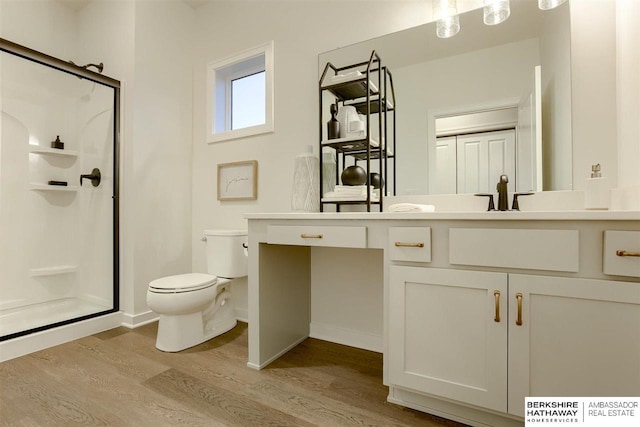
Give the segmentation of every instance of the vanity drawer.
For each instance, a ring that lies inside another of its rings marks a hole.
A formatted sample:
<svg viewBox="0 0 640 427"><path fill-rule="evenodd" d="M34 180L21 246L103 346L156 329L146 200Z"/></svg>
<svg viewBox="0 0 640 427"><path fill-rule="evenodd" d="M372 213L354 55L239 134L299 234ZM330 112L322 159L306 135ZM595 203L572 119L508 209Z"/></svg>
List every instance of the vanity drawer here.
<svg viewBox="0 0 640 427"><path fill-rule="evenodd" d="M391 261L431 262L431 227L389 227L389 252Z"/></svg>
<svg viewBox="0 0 640 427"><path fill-rule="evenodd" d="M301 226L283 226L269 225L267 228L267 243L274 244L310 246L335 247L356 248L367 248L367 238L366 227L360 226L313 226L309 225Z"/></svg>
<svg viewBox="0 0 640 427"><path fill-rule="evenodd" d="M604 231L604 237L603 260L603 274L635 277L640 277L640 231Z"/></svg>
<svg viewBox="0 0 640 427"><path fill-rule="evenodd" d="M449 259L451 264L543 270L554 271L579 272L579 230L504 229L484 229L450 228L449 233Z"/></svg>

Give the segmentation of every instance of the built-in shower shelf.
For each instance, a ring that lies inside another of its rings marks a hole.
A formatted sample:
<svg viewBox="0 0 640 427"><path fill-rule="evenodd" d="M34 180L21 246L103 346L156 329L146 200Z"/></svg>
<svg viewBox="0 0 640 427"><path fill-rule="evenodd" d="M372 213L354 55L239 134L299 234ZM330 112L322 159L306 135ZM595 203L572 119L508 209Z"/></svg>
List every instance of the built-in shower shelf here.
<svg viewBox="0 0 640 427"><path fill-rule="evenodd" d="M40 191L47 191L70 192L77 192L79 187L77 186L60 186L44 184L37 184L33 183L29 185L31 190Z"/></svg>
<svg viewBox="0 0 640 427"><path fill-rule="evenodd" d="M76 272L78 269L78 267L74 265L58 265L54 266L28 269L30 276L47 276L63 274Z"/></svg>
<svg viewBox="0 0 640 427"><path fill-rule="evenodd" d="M56 149L34 145L30 145L30 153L43 154L60 156L73 157L77 157L78 154L77 151Z"/></svg>

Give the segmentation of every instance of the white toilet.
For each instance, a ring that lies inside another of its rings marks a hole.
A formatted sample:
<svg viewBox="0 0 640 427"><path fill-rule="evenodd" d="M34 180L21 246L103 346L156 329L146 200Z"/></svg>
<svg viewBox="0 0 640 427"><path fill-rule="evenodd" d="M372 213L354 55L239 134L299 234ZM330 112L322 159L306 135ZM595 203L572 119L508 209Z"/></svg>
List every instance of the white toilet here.
<svg viewBox="0 0 640 427"><path fill-rule="evenodd" d="M246 246L247 230L205 230L207 266L209 274L197 273L189 273L161 278L150 282L147 294L147 304L152 311L160 315L156 346L160 351L177 352L204 342L232 329L237 324L230 292L231 279L246 276L248 269Z"/></svg>

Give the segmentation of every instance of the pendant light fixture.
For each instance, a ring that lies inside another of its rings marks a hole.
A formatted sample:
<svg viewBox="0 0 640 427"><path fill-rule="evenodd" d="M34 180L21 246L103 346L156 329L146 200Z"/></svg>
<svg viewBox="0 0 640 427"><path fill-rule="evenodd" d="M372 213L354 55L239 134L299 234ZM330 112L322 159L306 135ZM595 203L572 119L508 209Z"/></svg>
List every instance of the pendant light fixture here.
<svg viewBox="0 0 640 427"><path fill-rule="evenodd" d="M501 23L507 20L510 15L510 9L509 0L484 0L484 23L487 25L496 25ZM545 0L538 0L543 1Z"/></svg>
<svg viewBox="0 0 640 427"><path fill-rule="evenodd" d="M439 38L448 38L457 34L460 30L460 24L456 0L432 0L432 17L436 22L436 33ZM486 25L497 25L507 20L510 15L510 4L509 0L483 0L483 20ZM555 8L567 1L565 0L538 0L538 7L542 10L547 10Z"/></svg>
<svg viewBox="0 0 640 427"><path fill-rule="evenodd" d="M456 0L433 0L432 4L433 10L433 19L437 21L436 26L436 33L439 38L448 38L457 34L460 30L459 17L457 14L457 7Z"/></svg>
<svg viewBox="0 0 640 427"><path fill-rule="evenodd" d="M547 10L555 8L564 3L565 3L566 0L538 0L538 5L539 9L543 10Z"/></svg>

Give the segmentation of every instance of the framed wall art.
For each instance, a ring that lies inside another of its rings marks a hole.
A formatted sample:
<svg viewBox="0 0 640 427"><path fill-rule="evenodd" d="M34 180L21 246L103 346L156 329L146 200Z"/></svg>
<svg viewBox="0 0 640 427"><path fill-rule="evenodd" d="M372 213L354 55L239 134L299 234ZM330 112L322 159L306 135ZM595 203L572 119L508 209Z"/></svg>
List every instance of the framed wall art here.
<svg viewBox="0 0 640 427"><path fill-rule="evenodd" d="M257 171L258 163L254 160L246 161L217 164L217 199L221 201L248 200L257 200Z"/></svg>

